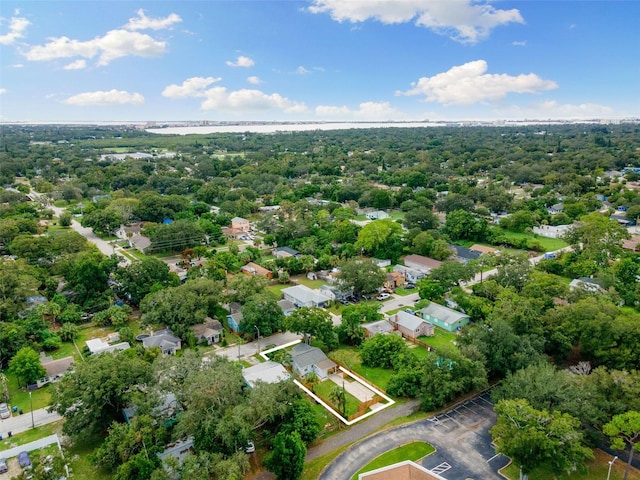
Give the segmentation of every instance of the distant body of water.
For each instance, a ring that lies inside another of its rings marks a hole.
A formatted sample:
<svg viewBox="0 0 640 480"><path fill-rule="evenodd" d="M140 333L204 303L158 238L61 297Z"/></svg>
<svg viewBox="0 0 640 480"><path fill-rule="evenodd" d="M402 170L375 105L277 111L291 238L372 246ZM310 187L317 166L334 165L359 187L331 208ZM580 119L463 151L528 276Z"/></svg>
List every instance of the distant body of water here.
<svg viewBox="0 0 640 480"><path fill-rule="evenodd" d="M300 131L333 130L360 129L385 128L414 128L459 125L454 123L414 122L397 122L381 123L372 122L368 123L362 122L345 123L339 122L334 123L316 123L284 124L264 124L195 126L156 128L145 129L148 133L180 135L222 133L242 133L246 132L259 133L293 132Z"/></svg>

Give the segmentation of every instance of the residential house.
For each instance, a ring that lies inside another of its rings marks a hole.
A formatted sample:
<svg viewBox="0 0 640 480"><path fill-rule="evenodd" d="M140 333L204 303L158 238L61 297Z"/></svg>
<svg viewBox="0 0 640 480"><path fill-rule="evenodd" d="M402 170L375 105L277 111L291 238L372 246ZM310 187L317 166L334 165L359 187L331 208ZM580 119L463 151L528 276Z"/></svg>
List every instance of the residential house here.
<svg viewBox="0 0 640 480"><path fill-rule="evenodd" d="M369 212L365 214L368 220L375 220L386 219L390 217L389 214L383 211L378 210L376 211Z"/></svg>
<svg viewBox="0 0 640 480"><path fill-rule="evenodd" d="M555 215L563 212L563 204L561 203L557 203L547 208L547 212L551 215Z"/></svg>
<svg viewBox="0 0 640 480"><path fill-rule="evenodd" d="M101 339L91 339L86 341L86 344L91 354L96 354L108 352L108 353L112 353L128 349L130 346L128 342L122 342L115 344L110 344Z"/></svg>
<svg viewBox="0 0 640 480"><path fill-rule="evenodd" d="M294 304L288 300L284 299L277 301L278 306L280 307L282 311L285 316L290 316L296 308Z"/></svg>
<svg viewBox="0 0 640 480"><path fill-rule="evenodd" d="M263 277L269 279L273 278L273 273L269 270L259 265L252 262L249 262L240 269L241 272L248 275L255 275Z"/></svg>
<svg viewBox="0 0 640 480"><path fill-rule="evenodd" d="M251 230L251 226L249 221L248 220L241 217L234 217L231 221L231 227L232 229L241 231L245 233L249 232Z"/></svg>
<svg viewBox="0 0 640 480"><path fill-rule="evenodd" d="M378 266L379 268L384 269L389 266L391 265L391 260L387 259L378 259L374 258L373 260L372 258L372 262Z"/></svg>
<svg viewBox="0 0 640 480"><path fill-rule="evenodd" d="M273 250L273 256L274 256L279 259L282 258L294 257L298 257L300 254L298 251L289 247L285 246L286 247L278 247Z"/></svg>
<svg viewBox="0 0 640 480"><path fill-rule="evenodd" d="M330 302L330 298L318 290L314 290L303 285L298 285L283 289L282 292L284 299L288 300L293 303L297 307L324 307Z"/></svg>
<svg viewBox="0 0 640 480"><path fill-rule="evenodd" d="M467 264L469 261L476 260L482 255L482 253L468 248L456 245L450 245L450 248L453 254L452 259L464 264Z"/></svg>
<svg viewBox="0 0 640 480"><path fill-rule="evenodd" d="M623 240L622 244L622 248L629 251L636 252L640 251L640 236L636 235L627 240Z"/></svg>
<svg viewBox="0 0 640 480"><path fill-rule="evenodd" d="M632 219L628 218L626 213L624 212L619 212L619 211L609 216L609 219L617 222L621 225L626 227L630 226L634 226L636 223L636 219Z"/></svg>
<svg viewBox="0 0 640 480"><path fill-rule="evenodd" d="M572 280L569 285L571 291L578 289L585 290L592 293L598 293L603 291L602 287L596 282L592 279L587 277L580 277L580 278Z"/></svg>
<svg viewBox="0 0 640 480"><path fill-rule="evenodd" d="M242 369L242 375L247 385L253 388L257 382L272 383L279 383L290 378L290 374L285 369L282 364L270 360Z"/></svg>
<svg viewBox="0 0 640 480"><path fill-rule="evenodd" d="M434 325L444 329L450 332L457 332L464 326L469 324L470 320L468 315L433 302L430 302L428 306L422 309L417 312L423 319Z"/></svg>
<svg viewBox="0 0 640 480"><path fill-rule="evenodd" d="M332 300L337 300L339 301L344 299L352 293L342 289L339 285L328 285L324 284L319 287L319 291L326 296Z"/></svg>
<svg viewBox="0 0 640 480"><path fill-rule="evenodd" d="M126 240L135 235L140 234L143 227L143 222L138 222L136 223L132 223L129 225L121 225L119 229L115 233L117 237L121 239Z"/></svg>
<svg viewBox="0 0 640 480"><path fill-rule="evenodd" d="M363 473L358 476L358 480L445 480L445 478L431 470L427 469L421 465L410 460L406 460L392 465L383 467Z"/></svg>
<svg viewBox="0 0 640 480"><path fill-rule="evenodd" d="M321 349L302 343L297 345L291 350L292 368L298 375L303 376L313 372L321 379L326 379L330 373L334 373L337 369L337 365L327 357Z"/></svg>
<svg viewBox="0 0 640 480"><path fill-rule="evenodd" d="M210 345L218 343L223 339L224 329L220 321L213 319L209 317L205 317L204 323L195 325L191 327L194 333L197 342Z"/></svg>
<svg viewBox="0 0 640 480"><path fill-rule="evenodd" d="M550 238L560 238L564 236L572 227L572 225L559 225L555 226L547 225L542 225L538 227L533 227L533 233L540 236Z"/></svg>
<svg viewBox="0 0 640 480"><path fill-rule="evenodd" d="M434 325L420 317L402 310L391 316L392 323L394 323L398 331L405 337L414 339L421 336L433 336L435 332L435 328Z"/></svg>
<svg viewBox="0 0 640 480"><path fill-rule="evenodd" d="M140 234L135 234L128 238L129 246L136 249L142 253L151 246L151 238L147 237Z"/></svg>
<svg viewBox="0 0 640 480"><path fill-rule="evenodd" d="M163 355L174 355L177 351L181 349L181 341L179 337L174 336L172 331L168 329L164 329L154 333L148 337L142 339L143 347L146 348L159 347Z"/></svg>
<svg viewBox="0 0 640 480"><path fill-rule="evenodd" d="M415 284L419 279L423 278L426 274L421 270L420 270L402 265L395 265L392 271L400 273L404 276L406 281Z"/></svg>
<svg viewBox="0 0 640 480"><path fill-rule="evenodd" d="M227 305L229 313L226 318L227 320L227 327L234 331L238 333L240 323L243 319L243 315L241 311L241 307L239 303L234 302Z"/></svg>
<svg viewBox="0 0 640 480"><path fill-rule="evenodd" d="M168 457L173 457L177 459L179 465L181 465L185 458L194 451L193 449L194 445L194 441L193 437L187 437L187 439L180 440L166 445L164 451L157 453L158 458L162 461Z"/></svg>
<svg viewBox="0 0 640 480"><path fill-rule="evenodd" d="M389 321L385 320L379 320L379 321L362 324L361 323L361 327L365 330L365 337L370 338L377 334L389 334L394 331L394 327Z"/></svg>
<svg viewBox="0 0 640 480"><path fill-rule="evenodd" d="M74 362L74 358L70 356L55 360L41 353L40 360L41 364L45 369L45 376L37 381L37 386L39 388L49 383L53 383L59 381L71 368Z"/></svg>
<svg viewBox="0 0 640 480"><path fill-rule="evenodd" d="M237 229L230 227L222 227L222 235L227 238L236 239L241 239L241 237L246 237L247 233L243 230Z"/></svg>
<svg viewBox="0 0 640 480"><path fill-rule="evenodd" d="M442 262L422 255L413 254L405 257L403 262L407 267L414 268L421 271L426 274L442 265Z"/></svg>
<svg viewBox="0 0 640 480"><path fill-rule="evenodd" d="M395 271L393 271L386 274L386 276L384 284L384 288L392 290L396 288L404 286L406 282L405 274Z"/></svg>

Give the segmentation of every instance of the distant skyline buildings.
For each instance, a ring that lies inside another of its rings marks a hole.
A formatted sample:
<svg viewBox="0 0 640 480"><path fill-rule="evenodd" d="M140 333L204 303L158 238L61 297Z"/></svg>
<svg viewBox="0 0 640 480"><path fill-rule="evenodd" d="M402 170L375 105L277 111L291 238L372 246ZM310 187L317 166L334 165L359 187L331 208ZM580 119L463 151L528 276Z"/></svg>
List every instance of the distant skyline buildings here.
<svg viewBox="0 0 640 480"><path fill-rule="evenodd" d="M421 121L441 122L535 120L616 120L640 117L640 67L636 50L640 42L640 2L610 0L535 2L528 1L410 0L357 2L340 0L266 1L74 1L23 2L7 0L0 13L0 122L168 122L182 120L191 122L252 121L306 122Z"/></svg>

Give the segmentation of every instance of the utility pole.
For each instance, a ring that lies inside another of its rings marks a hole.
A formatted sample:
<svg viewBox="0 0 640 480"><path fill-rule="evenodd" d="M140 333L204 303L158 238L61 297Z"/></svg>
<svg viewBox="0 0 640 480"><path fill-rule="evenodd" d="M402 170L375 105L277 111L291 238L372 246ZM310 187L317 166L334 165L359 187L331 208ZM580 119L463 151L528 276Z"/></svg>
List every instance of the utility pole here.
<svg viewBox="0 0 640 480"><path fill-rule="evenodd" d="M258 354L259 354L261 350L260 347L260 332L258 327L256 326L258 325L254 325L254 329L255 328L257 332L257 336Z"/></svg>
<svg viewBox="0 0 640 480"><path fill-rule="evenodd" d="M33 412L32 395L32 391L30 390L29 389L30 406L31 412L32 428L35 428L34 417Z"/></svg>

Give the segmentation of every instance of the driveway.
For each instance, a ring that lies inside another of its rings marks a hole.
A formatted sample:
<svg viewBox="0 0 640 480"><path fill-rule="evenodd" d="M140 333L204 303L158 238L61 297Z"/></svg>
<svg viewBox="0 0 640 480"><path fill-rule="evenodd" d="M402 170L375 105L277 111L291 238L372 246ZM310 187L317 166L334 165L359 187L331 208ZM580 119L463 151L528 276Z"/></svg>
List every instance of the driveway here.
<svg viewBox="0 0 640 480"><path fill-rule="evenodd" d="M237 360L241 359L248 360L254 355L258 353L258 341L253 341L244 344L236 345L224 348L219 348L209 353L225 357L230 360ZM267 346L280 346L301 339L301 335L289 332L283 332L267 337L262 337L259 342L260 347L260 351L265 350Z"/></svg>
<svg viewBox="0 0 640 480"><path fill-rule="evenodd" d="M420 462L425 468L433 470L448 480L499 480L503 478L497 472L509 462L508 458L501 455L496 455L488 429L495 424L495 416L489 393L485 393L447 412L432 418L378 433L366 438L336 458L318 478L325 480L348 480L363 467L376 457L399 446L415 441L424 441L433 445L437 451Z"/></svg>

